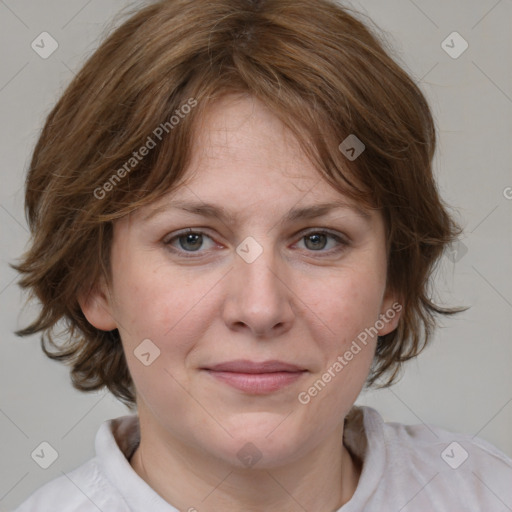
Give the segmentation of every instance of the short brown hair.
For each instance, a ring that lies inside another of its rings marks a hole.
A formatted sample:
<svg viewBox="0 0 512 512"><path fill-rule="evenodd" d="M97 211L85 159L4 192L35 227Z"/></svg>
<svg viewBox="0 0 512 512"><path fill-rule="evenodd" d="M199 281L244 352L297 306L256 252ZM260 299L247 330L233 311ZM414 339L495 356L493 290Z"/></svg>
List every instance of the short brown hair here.
<svg viewBox="0 0 512 512"><path fill-rule="evenodd" d="M158 198L180 184L187 166L194 129L208 105L226 93L246 93L261 100L293 132L323 178L364 207L380 209L386 222L388 258L388 285L402 297L403 312L396 330L379 339L368 384L391 385L402 363L420 353L431 337L437 314L450 314L462 310L442 308L430 301L428 288L432 271L447 245L461 232L439 197L431 168L437 133L424 95L374 34L354 14L328 0L161 0L139 10L110 35L84 65L50 113L34 151L26 183L26 211L32 235L31 245L16 269L23 275L19 283L39 299L42 308L36 321L16 333L23 336L42 331L41 345L47 356L71 364L73 385L80 390L95 390L105 386L129 407L135 404L135 391L117 330L106 332L89 325L77 300L79 294L91 289L101 276L110 277L110 253L113 221ZM126 166L138 148L146 144L157 128L167 126L166 132L155 148L128 170ZM338 147L350 135L355 135L365 144L365 151L353 162ZM192 98L196 106L173 127L169 120ZM59 322L64 341L58 345L54 338Z"/></svg>

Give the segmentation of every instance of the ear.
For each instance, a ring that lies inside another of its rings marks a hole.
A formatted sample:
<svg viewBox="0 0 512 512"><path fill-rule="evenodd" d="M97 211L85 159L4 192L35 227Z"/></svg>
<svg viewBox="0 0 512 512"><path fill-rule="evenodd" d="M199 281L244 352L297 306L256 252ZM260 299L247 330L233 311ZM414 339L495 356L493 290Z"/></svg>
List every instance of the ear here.
<svg viewBox="0 0 512 512"><path fill-rule="evenodd" d="M118 328L114 318L112 310L112 299L105 281L102 276L99 282L94 285L91 289L86 292L81 293L78 298L79 304L84 315L90 324L100 330L109 331Z"/></svg>
<svg viewBox="0 0 512 512"><path fill-rule="evenodd" d="M376 323L376 327L382 327L378 329L378 336L383 336L391 332L397 328L403 307L402 299L399 294L389 288L385 294L382 302L382 306L378 321Z"/></svg>

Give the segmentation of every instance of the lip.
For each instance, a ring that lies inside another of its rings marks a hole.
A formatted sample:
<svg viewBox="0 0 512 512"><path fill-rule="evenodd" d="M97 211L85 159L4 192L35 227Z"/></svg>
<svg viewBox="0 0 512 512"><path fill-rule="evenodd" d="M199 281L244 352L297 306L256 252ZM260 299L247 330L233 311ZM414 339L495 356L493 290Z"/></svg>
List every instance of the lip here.
<svg viewBox="0 0 512 512"><path fill-rule="evenodd" d="M261 362L257 362L249 360L233 360L205 368L212 371L242 373L251 374L255 374L279 372L298 372L303 371L306 369L296 365L276 360L269 360Z"/></svg>
<svg viewBox="0 0 512 512"><path fill-rule="evenodd" d="M256 362L248 360L234 360L214 365L203 369L213 377L230 386L249 394L265 394L277 391L291 384L301 378L308 370L293 364L275 360Z"/></svg>

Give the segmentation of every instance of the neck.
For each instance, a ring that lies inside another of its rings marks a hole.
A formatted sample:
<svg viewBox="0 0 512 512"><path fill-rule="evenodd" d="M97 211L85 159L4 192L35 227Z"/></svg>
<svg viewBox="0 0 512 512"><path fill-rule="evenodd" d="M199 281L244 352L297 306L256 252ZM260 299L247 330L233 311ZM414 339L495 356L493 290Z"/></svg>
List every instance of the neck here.
<svg viewBox="0 0 512 512"><path fill-rule="evenodd" d="M145 441L159 438L145 431L141 422L141 442L130 461L133 468L142 479L169 503L179 510L206 512L222 510L226 512L254 512L263 510L270 512L336 511L350 500L357 486L361 470L361 463L351 455L342 442L343 424L320 446L289 465L264 469L242 469L230 465L184 446L174 439L166 439L165 445Z"/></svg>

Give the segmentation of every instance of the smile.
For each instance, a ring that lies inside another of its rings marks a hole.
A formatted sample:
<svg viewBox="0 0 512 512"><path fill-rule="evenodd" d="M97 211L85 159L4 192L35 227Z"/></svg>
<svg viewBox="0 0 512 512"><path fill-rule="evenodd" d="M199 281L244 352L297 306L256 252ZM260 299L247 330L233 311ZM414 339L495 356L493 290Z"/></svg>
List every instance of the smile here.
<svg viewBox="0 0 512 512"><path fill-rule="evenodd" d="M277 391L299 380L308 371L298 366L278 361L268 361L260 363L244 360L239 360L219 364L208 368L202 368L214 378L232 387L249 394L265 394Z"/></svg>

